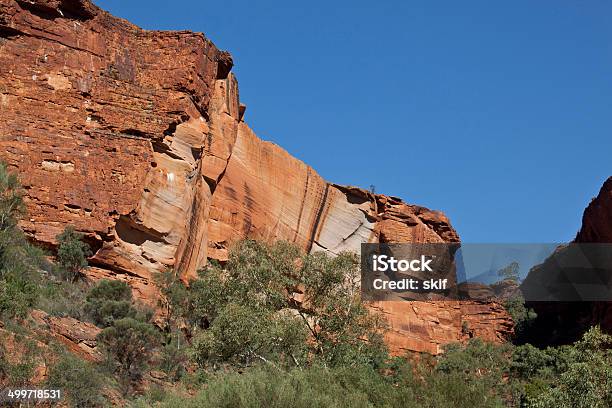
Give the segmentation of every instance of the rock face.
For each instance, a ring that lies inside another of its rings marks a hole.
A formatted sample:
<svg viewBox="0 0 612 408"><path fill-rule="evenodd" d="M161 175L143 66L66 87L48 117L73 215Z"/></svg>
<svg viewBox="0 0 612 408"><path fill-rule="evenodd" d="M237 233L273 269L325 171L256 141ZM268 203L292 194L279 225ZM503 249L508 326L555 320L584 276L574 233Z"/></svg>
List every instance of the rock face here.
<svg viewBox="0 0 612 408"><path fill-rule="evenodd" d="M0 158L19 171L27 193L28 217L21 226L35 241L53 248L56 236L69 223L85 234L94 251L89 272L92 278L110 277L129 281L139 298L155 303L152 274L174 268L188 279L211 258L225 260L229 246L238 239L288 240L308 251L358 250L361 242L456 242L460 239L442 213L407 204L398 199L326 182L312 169L276 145L259 139L244 121L245 106L240 104L237 80L231 72L233 61L228 53L218 50L202 33L146 31L106 13L86 0L0 0ZM440 344L461 339L462 320L481 321L486 337L495 341L511 331L510 319L495 304L413 305L407 304L376 306L392 316L391 342L407 336L412 340L398 349L436 351Z"/></svg>
<svg viewBox="0 0 612 408"><path fill-rule="evenodd" d="M33 366L27 383L34 385L43 385L48 378L49 368L61 357L50 341L52 339L64 345L65 349L85 360L102 362L103 355L98 351L96 337L101 330L92 324L79 321L69 317L53 317L40 310L32 310L30 316L22 322L21 332L17 333L13 330L4 327L4 322L0 321L0 355L11 364L22 364L26 361ZM9 386L5 371L0 376L0 388ZM32 344L37 348L38 352L32 352Z"/></svg>
<svg viewBox="0 0 612 408"><path fill-rule="evenodd" d="M396 355L402 355L408 352L424 352L437 355L443 351L443 346L449 343L464 341L472 338L477 337L493 342L505 342L513 332L513 322L503 307L495 303L488 302L462 301L385 301L373 303L372 307L384 315L389 323L390 329L387 335L387 342L392 353Z"/></svg>
<svg viewBox="0 0 612 408"><path fill-rule="evenodd" d="M585 331L592 326L599 325L605 332L612 333L612 302L577 302L531 302L527 305L533 308L538 315L531 341L532 343L545 345L570 343L579 339ZM585 209L582 220L582 225L574 241L576 243L612 243L612 177L609 177L604 183L599 193ZM540 267L534 267L530 272L530 276L526 279L545 280L551 277L541 274L546 273L545 264ZM562 252L568 250L563 246L557 248L557 252Z"/></svg>
<svg viewBox="0 0 612 408"><path fill-rule="evenodd" d="M612 177L609 177L604 183L597 197L593 199L584 212L581 230L578 232L575 242L580 243L612 243ZM607 332L612 333L612 302L591 302L588 315L588 322L592 325L598 324Z"/></svg>
<svg viewBox="0 0 612 408"><path fill-rule="evenodd" d="M90 323L82 322L76 319L69 317L57 317L51 316L40 310L34 310L31 314L31 318L39 327L44 336L49 334L62 343L73 353L91 361L100 361L102 357L97 348L97 336L102 330Z"/></svg>
<svg viewBox="0 0 612 408"><path fill-rule="evenodd" d="M612 243L612 177L609 177L604 183L597 197L593 199L584 212L582 222L582 226L575 239L575 242L582 243Z"/></svg>

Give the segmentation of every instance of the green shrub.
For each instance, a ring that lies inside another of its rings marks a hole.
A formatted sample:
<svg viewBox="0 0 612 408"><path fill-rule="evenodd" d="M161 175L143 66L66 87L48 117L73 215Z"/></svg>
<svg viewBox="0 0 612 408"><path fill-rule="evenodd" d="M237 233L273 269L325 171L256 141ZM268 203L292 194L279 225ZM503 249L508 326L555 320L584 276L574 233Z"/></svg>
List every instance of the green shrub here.
<svg viewBox="0 0 612 408"><path fill-rule="evenodd" d="M445 353L439 357L435 370L440 373L449 374L455 373L463 375L465 382L476 380L486 383L486 386L492 389L502 383L502 379L508 374L510 367L510 361L511 347L508 345L498 345L486 342L479 339L472 339L464 346L457 344L450 344L445 349Z"/></svg>
<svg viewBox="0 0 612 408"><path fill-rule="evenodd" d="M306 334L300 322L292 315L252 309L242 305L231 303L221 310L210 329L202 332L194 341L193 354L195 361L203 367L209 362L235 361L241 364L249 365L256 361L266 363L280 359L276 354L283 354L287 356L302 357L301 353L306 340Z"/></svg>
<svg viewBox="0 0 612 408"><path fill-rule="evenodd" d="M406 402L412 400L412 395L389 386L380 375L369 375L371 368L365 367L357 369L349 376L332 369L317 366L302 370L294 369L283 373L271 368L262 368L250 369L242 374L232 373L215 376L203 387L201 392L194 398L185 398L169 395L158 406L163 407L174 407L257 408L262 407L273 408L340 407L363 408L377 406L405 406Z"/></svg>
<svg viewBox="0 0 612 408"><path fill-rule="evenodd" d="M3 343L6 339L5 335L2 336L0 346L0 385L11 387L19 387L29 385L39 362L40 351L36 343L15 333L15 337L12 342L15 347L19 347L19 350L14 350L21 358L17 361L13 363L9 357L9 351L5 348Z"/></svg>
<svg viewBox="0 0 612 408"><path fill-rule="evenodd" d="M525 306L524 298L520 294L511 297L504 302L504 307L510 315L514 322L515 340L521 343L534 323L537 316L534 310Z"/></svg>
<svg viewBox="0 0 612 408"><path fill-rule="evenodd" d="M418 403L414 406L443 408L450 407L500 408L505 406L503 395L497 394L486 385L486 381L479 381L478 377L466 383L464 374L455 372L450 373L439 373L425 377L422 383L415 390ZM507 405L510 406L515 406L514 402ZM401 407L401 405L393 405L396 407Z"/></svg>
<svg viewBox="0 0 612 408"><path fill-rule="evenodd" d="M41 295L37 304L37 307L53 316L65 317L68 316L83 321L89 320L87 313L85 312L87 287L86 282L78 282L72 283L59 280L48 280L41 286Z"/></svg>
<svg viewBox="0 0 612 408"><path fill-rule="evenodd" d="M17 176L14 172L10 172L5 163L0 162L0 233L13 230L16 226L18 221L25 213L25 206L23 202L23 192Z"/></svg>
<svg viewBox="0 0 612 408"><path fill-rule="evenodd" d="M16 317L22 318L26 316L29 309L34 306L38 298L38 287L36 283L12 273L7 273L0 282L0 316L9 318Z"/></svg>
<svg viewBox="0 0 612 408"><path fill-rule="evenodd" d="M22 191L17 176L13 173L9 172L5 164L0 162L0 318L26 317L27 312L37 301L39 294L38 286L41 278L40 271L49 266L44 260L42 251L35 248L27 242L22 232L17 226L17 222L25 213L25 208L22 197Z"/></svg>
<svg viewBox="0 0 612 408"><path fill-rule="evenodd" d="M96 325L103 327L111 326L115 320L127 318L136 318L137 314L136 309L132 307L132 293L130 287L124 282L116 280L100 280L89 292L86 298L85 311L87 314Z"/></svg>
<svg viewBox="0 0 612 408"><path fill-rule="evenodd" d="M540 375L553 365L553 358L547 350L539 349L529 344L520 346L516 347L513 351L512 364L512 371L520 378L527 379L536 375Z"/></svg>
<svg viewBox="0 0 612 408"><path fill-rule="evenodd" d="M612 363L610 355L612 337L603 334L597 329L592 329L578 342L572 345L540 350L530 346L495 345L473 340L464 345L449 345L444 354L437 356L421 356L415 367L400 358L390 359L378 369L369 364L358 364L332 367L315 364L299 368L283 369L266 365L232 371L199 372L199 381L194 383L199 392L195 397L156 393L155 401L162 407L307 407L405 407L424 408L467 407L518 407L525 408L548 407L612 407ZM138 406L152 406L153 400L142 399Z"/></svg>
<svg viewBox="0 0 612 408"><path fill-rule="evenodd" d="M128 284L122 281L116 280L100 280L96 285L91 288L87 296L87 300L99 300L122 301L132 301L132 293Z"/></svg>
<svg viewBox="0 0 612 408"><path fill-rule="evenodd" d="M501 345L491 344L478 339L472 339L466 345L452 344L447 346L444 353L436 358L436 364L433 370L423 374L425 378L421 394L429 405L440 406L455 404L461 406L493 407L502 406L504 400L509 401L517 400L520 396L520 390L507 380L510 370L510 359L512 348L509 344Z"/></svg>
<svg viewBox="0 0 612 408"><path fill-rule="evenodd" d="M83 234L76 232L73 226L67 226L63 232L56 237L58 242L57 255L58 262L66 273L66 278L73 282L80 278L84 268L88 266L87 257L91 255L91 251L89 247L83 240Z"/></svg>
<svg viewBox="0 0 612 408"><path fill-rule="evenodd" d="M123 392L128 393L131 383L141 379L151 357L153 350L157 347L159 339L159 335L155 328L150 324L135 320L131 318L125 318L123 319L114 321L113 326L105 328L98 336L99 343L107 359L108 364L112 370L118 377L123 387Z"/></svg>
<svg viewBox="0 0 612 408"><path fill-rule="evenodd" d="M179 381L186 373L186 368L189 362L188 347L187 340L183 339L180 333L177 333L170 337L170 340L162 347L158 365L160 369L166 373L171 381Z"/></svg>
<svg viewBox="0 0 612 408"><path fill-rule="evenodd" d="M167 270L166 272L154 274L154 280L160 292L160 296L158 301L158 305L163 312L165 320L163 330L168 333L178 329L179 320L184 316L190 315L190 299L188 290L175 271L171 270Z"/></svg>
<svg viewBox="0 0 612 408"><path fill-rule="evenodd" d="M78 358L68 354L64 354L50 369L47 382L48 389L60 389L68 399L72 407L97 407L106 405L106 401L102 395L102 387L104 383L104 377L88 363Z"/></svg>
<svg viewBox="0 0 612 408"><path fill-rule="evenodd" d="M561 374L556 378L548 388L543 387L536 392L532 392L527 399L527 405L533 407L546 407L565 408L575 407L580 408L584 407L601 408L612 406L612 336L602 333L600 329L596 327L591 329L571 348L565 348L564 356L557 355L557 360L561 357L563 362L557 366L565 368Z"/></svg>

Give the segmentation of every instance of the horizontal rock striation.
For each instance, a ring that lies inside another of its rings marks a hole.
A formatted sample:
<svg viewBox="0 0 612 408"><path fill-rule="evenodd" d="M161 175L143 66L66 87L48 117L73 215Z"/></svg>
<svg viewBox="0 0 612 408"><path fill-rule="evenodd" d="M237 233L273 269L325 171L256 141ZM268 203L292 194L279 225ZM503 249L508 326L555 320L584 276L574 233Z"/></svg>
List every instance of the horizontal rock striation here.
<svg viewBox="0 0 612 408"><path fill-rule="evenodd" d="M49 335L63 344L73 353L89 361L102 361L102 356L97 347L97 337L102 330L94 325L90 323L80 321L71 317L61 317L51 316L44 312L39 310L33 310L30 315L31 319L37 326L35 330L39 335L47 337Z"/></svg>
<svg viewBox="0 0 612 408"><path fill-rule="evenodd" d="M189 279L210 259L225 260L231 243L244 238L291 241L308 251L326 251L332 254L345 250L358 251L362 242L456 242L460 239L443 213L407 204L401 200L327 182L312 169L276 145L259 139L244 121L245 106L241 104L231 56L216 48L202 33L146 31L113 16L84 0L0 0L0 158L19 171L27 194L28 217L21 226L34 240L52 248L57 234L68 224L85 234L94 251L88 273L93 279L108 277L129 281L139 298L156 304L152 275L173 268ZM475 311L464 304L411 306L407 304L375 306L393 316L390 342L409 336L412 340L398 349L436 351L440 344L461 339L462 320L474 318L487 326L485 337L496 340L509 333L510 319L494 305L480 304Z"/></svg>

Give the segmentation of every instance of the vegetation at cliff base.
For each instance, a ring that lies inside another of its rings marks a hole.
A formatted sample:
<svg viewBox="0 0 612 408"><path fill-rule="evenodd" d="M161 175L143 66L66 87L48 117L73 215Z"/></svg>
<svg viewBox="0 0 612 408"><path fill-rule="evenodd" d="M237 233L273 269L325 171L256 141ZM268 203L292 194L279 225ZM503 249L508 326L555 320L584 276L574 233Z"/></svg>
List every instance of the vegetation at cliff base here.
<svg viewBox="0 0 612 408"><path fill-rule="evenodd" d="M186 316L194 336L192 355L202 369L223 363L244 366L250 366L259 363L302 367L316 361L329 366L341 365L380 364L386 356L382 336L384 326L380 316L369 312L359 299L358 260L355 254L343 253L333 258L323 253L303 254L295 246L282 242L272 245L267 245L254 241L243 241L234 248L225 267L214 264L200 272L199 278L191 282Z"/></svg>
<svg viewBox="0 0 612 408"><path fill-rule="evenodd" d="M287 407L405 407L408 400L411 407L544 407L548 408L593 407L609 407L612 401L611 365L612 357L606 348L612 338L593 328L576 345L540 350L532 346L492 345L476 339L464 346L451 344L441 356L421 356L420 361L411 363L404 358L392 358L379 368L365 365L331 367L315 364L307 368L294 367L285 369L263 365L237 370L227 370L211 373L202 380L195 396L182 392L169 393L155 401L146 397L137 400L133 405L140 407L153 405L161 407Z"/></svg>
<svg viewBox="0 0 612 408"><path fill-rule="evenodd" d="M92 364L68 353L64 352L60 356L59 360L54 364L50 368L46 385L50 389L59 389L64 391L71 406L76 407L97 407L104 406L106 401L102 394L103 387L107 381Z"/></svg>
<svg viewBox="0 0 612 408"><path fill-rule="evenodd" d="M167 327L182 327L189 340L188 355L196 367L185 366L187 374L179 381L180 388L159 398L143 397L135 405L218 407L259 407L308 406L403 407L408 400L415 407L590 407L607 406L612 390L607 369L612 363L609 347L611 337L594 328L577 344L556 348L538 349L530 345L515 346L510 343L496 345L473 339L466 344L450 344L440 356L422 356L391 357L380 337L386 328L379 316L367 312L355 287L357 260L348 253L332 259L324 254L304 254L286 242L269 245L245 240L234 247L226 264L213 263L187 285L172 277L158 278L163 296L162 301L173 320ZM528 322L530 313L518 298L515 311ZM601 386L593 387L592 378L597 378ZM585 392L576 394L574 385Z"/></svg>
<svg viewBox="0 0 612 408"><path fill-rule="evenodd" d="M147 364L152 352L157 347L158 339L158 333L152 325L130 318L125 318L113 322L113 325L103 330L98 337L98 341L101 348L105 355L113 373L116 374L122 386L122 390L124 394L128 393L132 384L141 379L147 367Z"/></svg>

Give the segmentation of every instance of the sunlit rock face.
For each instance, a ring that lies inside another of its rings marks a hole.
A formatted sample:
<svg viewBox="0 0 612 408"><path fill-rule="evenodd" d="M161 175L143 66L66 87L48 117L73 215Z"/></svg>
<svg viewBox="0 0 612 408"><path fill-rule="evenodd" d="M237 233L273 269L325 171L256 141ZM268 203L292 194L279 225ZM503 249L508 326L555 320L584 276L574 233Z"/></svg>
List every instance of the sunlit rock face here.
<svg viewBox="0 0 612 408"><path fill-rule="evenodd" d="M307 251L358 251L362 242L456 242L460 239L443 213L407 204L401 200L327 182L312 169L275 144L260 140L244 121L245 106L240 104L237 80L231 72L232 58L200 33L146 31L104 12L86 0L0 0L0 157L19 172L26 191L28 215L21 225L35 241L53 248L56 236L68 224L85 234L95 253L88 272L93 279L110 278L126 280L135 289L135 297L156 305L152 274L173 268L189 279L211 258L225 260L231 243L244 238L292 241ZM405 303L399 305L381 304L374 306L391 317L390 343L399 342L395 349L437 352L441 344L465 338L461 321L473 318L488 328L474 333L498 341L508 332L509 318L494 305L482 304L476 310L460 305Z"/></svg>

